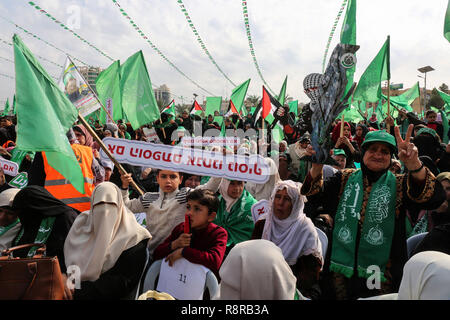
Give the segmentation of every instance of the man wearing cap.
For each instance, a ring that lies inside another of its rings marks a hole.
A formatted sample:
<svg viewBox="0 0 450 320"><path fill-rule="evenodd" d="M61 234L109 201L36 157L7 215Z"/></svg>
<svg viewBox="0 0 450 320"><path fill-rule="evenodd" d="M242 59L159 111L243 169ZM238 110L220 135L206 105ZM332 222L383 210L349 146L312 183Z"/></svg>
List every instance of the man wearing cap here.
<svg viewBox="0 0 450 320"><path fill-rule="evenodd" d="M414 127L410 124L404 140L401 138L399 128L395 127L395 137L384 131L373 131L368 133L361 147L363 155L360 169L349 168L337 173L325 183L322 178L322 164L314 163L300 191L309 198L319 197L321 202L334 221L333 232L328 245L330 258L324 267L325 273L329 275L333 294L335 299L354 299L388 293L397 292L402 277L403 267L407 260L406 241L406 210L412 208L437 209L445 199L444 191L434 175L419 160L417 148L409 141ZM389 171L392 157L396 153L409 173L396 175ZM314 154L314 150L310 148L309 153Z"/></svg>
<svg viewBox="0 0 450 320"><path fill-rule="evenodd" d="M21 225L16 212L12 210L12 203L16 194L21 190L13 187L0 193L0 252L12 246L12 243L19 231L21 227Z"/></svg>
<svg viewBox="0 0 450 320"><path fill-rule="evenodd" d="M345 151L342 149L333 149L333 153L332 157L336 162L336 164L332 167L338 170L342 170L346 167L346 163L347 157Z"/></svg>

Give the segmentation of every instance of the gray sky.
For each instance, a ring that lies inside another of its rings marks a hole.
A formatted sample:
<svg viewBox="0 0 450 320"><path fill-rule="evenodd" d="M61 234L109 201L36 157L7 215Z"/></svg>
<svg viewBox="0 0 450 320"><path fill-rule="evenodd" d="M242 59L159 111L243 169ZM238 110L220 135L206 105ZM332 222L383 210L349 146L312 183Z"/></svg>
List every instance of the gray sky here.
<svg viewBox="0 0 450 320"><path fill-rule="evenodd" d="M429 65L436 69L427 75L427 88L437 87L444 83L450 86L450 43L442 36L447 0L357 0L357 44L361 47L357 53L356 82L390 34L391 39L391 83L404 83L406 89L418 82L422 88L425 82L419 76L418 68ZM278 93L287 74L287 93L301 102L309 102L302 88L303 79L308 73L322 72L322 61L330 31L343 1L339 0L247 0L249 23L256 57L263 76L272 90ZM73 31L116 60L123 62L138 50L143 50L152 83L158 85L166 84L177 97L184 96L184 103L192 103L193 93L198 94L198 102L210 94L202 90L179 73L158 55L121 14L117 6L110 0L35 0L36 4L67 25L79 22L79 27ZM216 69L202 49L186 20L176 0L118 0L121 6L159 50L187 76L215 96L229 97L234 86ZM183 0L184 4L201 38L217 64L236 85L251 79L248 94L261 96L263 83L254 66L247 39L243 16L241 0ZM12 42L12 34L17 33L34 53L63 66L66 57L63 53L28 35L1 17L5 17L86 63L104 68L108 67L112 62L62 28L23 0L0 0L0 39ZM14 76L14 65L3 58L13 60L13 48L0 41L0 73ZM0 75L0 101L12 100L15 81ZM51 76L59 76L61 68L47 62L40 60ZM344 12L338 24L329 51L329 55L339 39Z"/></svg>

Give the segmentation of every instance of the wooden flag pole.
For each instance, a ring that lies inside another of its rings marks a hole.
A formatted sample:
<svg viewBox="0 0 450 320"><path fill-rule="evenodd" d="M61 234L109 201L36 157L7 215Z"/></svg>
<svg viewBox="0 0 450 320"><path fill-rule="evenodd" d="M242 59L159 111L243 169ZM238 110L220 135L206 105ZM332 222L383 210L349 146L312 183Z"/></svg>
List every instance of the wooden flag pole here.
<svg viewBox="0 0 450 320"><path fill-rule="evenodd" d="M388 103L387 107L387 111L388 117L392 116L390 114L390 79L388 79L387 82L387 103ZM388 133L390 133L390 124L386 122L386 128Z"/></svg>
<svg viewBox="0 0 450 320"><path fill-rule="evenodd" d="M341 118L340 134L340 137L343 137L344 133L344 113Z"/></svg>
<svg viewBox="0 0 450 320"><path fill-rule="evenodd" d="M117 167L119 171L122 175L127 173L122 166L113 156L108 149L95 132L81 115L82 114L78 114L78 118L79 120L86 128L92 136L94 140L98 142L100 146L107 155L111 160ZM139 195L143 195L144 193L133 180L132 180L130 184L141 194Z"/></svg>

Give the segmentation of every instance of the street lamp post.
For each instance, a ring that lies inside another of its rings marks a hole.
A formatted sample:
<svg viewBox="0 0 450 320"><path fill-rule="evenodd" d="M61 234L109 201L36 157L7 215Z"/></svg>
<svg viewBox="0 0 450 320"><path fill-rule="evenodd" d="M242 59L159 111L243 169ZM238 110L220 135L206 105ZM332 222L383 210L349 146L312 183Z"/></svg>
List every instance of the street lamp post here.
<svg viewBox="0 0 450 320"><path fill-rule="evenodd" d="M418 71L422 73L424 73L424 101L423 105L422 112L424 112L426 105L427 99L426 82L426 78L427 72L429 72L435 70L435 69L430 66L424 66L426 67L419 68Z"/></svg>

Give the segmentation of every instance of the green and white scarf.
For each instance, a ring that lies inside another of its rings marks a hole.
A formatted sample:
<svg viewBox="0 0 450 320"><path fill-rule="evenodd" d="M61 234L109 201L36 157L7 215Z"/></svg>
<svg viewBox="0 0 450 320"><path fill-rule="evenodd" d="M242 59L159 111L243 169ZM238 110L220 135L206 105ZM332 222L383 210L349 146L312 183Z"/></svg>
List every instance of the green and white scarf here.
<svg viewBox="0 0 450 320"><path fill-rule="evenodd" d="M396 188L396 177L388 170L373 186L368 199L357 255L357 266L358 276L367 278L371 275L367 271L368 267L374 265L380 268L382 281L386 281L384 275L385 267L389 259L390 252L394 230L395 218ZM350 175L339 203L335 219L330 270L340 273L349 278L353 276L355 263L356 240L364 192L362 171L359 169Z"/></svg>
<svg viewBox="0 0 450 320"><path fill-rule="evenodd" d="M39 226L38 232L34 241L34 243L46 243L52 231L54 223L56 219L56 217L47 217L41 221L40 228ZM33 257L35 254L38 248L36 245L29 250L27 257ZM15 245L17 245L22 237L24 232L23 226L19 234L15 241Z"/></svg>
<svg viewBox="0 0 450 320"><path fill-rule="evenodd" d="M20 221L18 218L16 221L7 226L0 226L0 237L2 237L7 232L18 224Z"/></svg>

